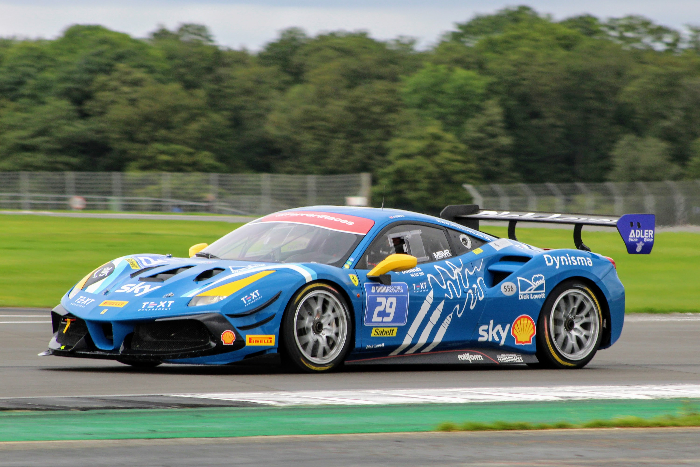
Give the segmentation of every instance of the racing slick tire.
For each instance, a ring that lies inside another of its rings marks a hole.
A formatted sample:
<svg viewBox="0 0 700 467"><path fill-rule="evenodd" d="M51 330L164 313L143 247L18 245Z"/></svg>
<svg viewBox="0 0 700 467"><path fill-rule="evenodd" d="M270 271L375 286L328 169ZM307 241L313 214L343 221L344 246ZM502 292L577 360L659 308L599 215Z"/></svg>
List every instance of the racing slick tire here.
<svg viewBox="0 0 700 467"><path fill-rule="evenodd" d="M558 285L550 294L543 306L538 321L537 346L537 357L540 365L535 364L531 367L574 369L582 368L589 363L596 353L602 340L603 328L602 310L595 293L581 281L569 280Z"/></svg>
<svg viewBox="0 0 700 467"><path fill-rule="evenodd" d="M348 306L344 298L333 286L323 283L314 283L301 288L290 301L283 317L281 334L282 360L288 367L310 373L325 372L333 370L341 365L352 346L353 324Z"/></svg>
<svg viewBox="0 0 700 467"><path fill-rule="evenodd" d="M121 359L116 360L120 363L131 366L135 368L145 369L154 368L162 364L162 362L156 361L143 361L137 360Z"/></svg>

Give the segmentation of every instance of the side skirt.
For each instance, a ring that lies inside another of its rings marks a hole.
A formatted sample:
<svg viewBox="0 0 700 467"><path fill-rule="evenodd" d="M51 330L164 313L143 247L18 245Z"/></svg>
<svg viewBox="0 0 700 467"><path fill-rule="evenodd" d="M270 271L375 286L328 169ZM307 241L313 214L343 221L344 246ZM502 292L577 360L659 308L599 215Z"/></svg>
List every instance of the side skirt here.
<svg viewBox="0 0 700 467"><path fill-rule="evenodd" d="M505 365L531 363L537 363L538 361L535 355L523 354L492 349L456 349L417 354L388 356L362 358L351 360L346 360L345 365L382 364L456 364L481 365Z"/></svg>

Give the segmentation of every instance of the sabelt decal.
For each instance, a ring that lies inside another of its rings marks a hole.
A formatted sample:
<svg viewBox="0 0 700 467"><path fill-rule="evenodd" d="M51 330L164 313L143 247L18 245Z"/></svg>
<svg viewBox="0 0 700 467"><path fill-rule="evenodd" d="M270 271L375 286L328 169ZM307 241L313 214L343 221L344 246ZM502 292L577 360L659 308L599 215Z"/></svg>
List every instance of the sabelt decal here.
<svg viewBox="0 0 700 467"><path fill-rule="evenodd" d="M132 258L126 258L125 260L129 265L131 268L132 269L136 270L141 269L137 261Z"/></svg>
<svg viewBox="0 0 700 467"><path fill-rule="evenodd" d="M288 211L269 215L254 222L288 222L312 225L332 230L364 235L367 234L374 224L372 220L360 217L342 214L310 211Z"/></svg>
<svg viewBox="0 0 700 467"><path fill-rule="evenodd" d="M532 344L532 339L536 333L536 328L534 320L529 315L522 315L517 317L513 323L511 329L511 335L514 337L516 345L527 345Z"/></svg>
<svg viewBox="0 0 700 467"><path fill-rule="evenodd" d="M102 301L99 306L104 307L102 306L113 307L119 307L119 308L123 307L129 303L128 301L107 300Z"/></svg>
<svg viewBox="0 0 700 467"><path fill-rule="evenodd" d="M371 337L395 337L397 334L397 328L373 328L371 332Z"/></svg>
<svg viewBox="0 0 700 467"><path fill-rule="evenodd" d="M359 280L357 276L353 274L350 274L349 277L354 286L359 286Z"/></svg>
<svg viewBox="0 0 700 467"><path fill-rule="evenodd" d="M233 345L233 342L234 344L236 338L235 333L231 330L226 330L222 333L221 338L221 340L223 345Z"/></svg>
<svg viewBox="0 0 700 467"><path fill-rule="evenodd" d="M246 335L246 346L275 346L275 335Z"/></svg>

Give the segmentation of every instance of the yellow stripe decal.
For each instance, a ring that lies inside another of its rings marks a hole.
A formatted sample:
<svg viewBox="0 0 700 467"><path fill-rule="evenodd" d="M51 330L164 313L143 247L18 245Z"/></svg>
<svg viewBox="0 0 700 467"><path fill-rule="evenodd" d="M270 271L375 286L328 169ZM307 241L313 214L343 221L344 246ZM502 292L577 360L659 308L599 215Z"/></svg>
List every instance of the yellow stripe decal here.
<svg viewBox="0 0 700 467"><path fill-rule="evenodd" d="M243 279L220 286L198 294L197 296L229 296L262 278L275 272L274 270L270 271L263 271Z"/></svg>

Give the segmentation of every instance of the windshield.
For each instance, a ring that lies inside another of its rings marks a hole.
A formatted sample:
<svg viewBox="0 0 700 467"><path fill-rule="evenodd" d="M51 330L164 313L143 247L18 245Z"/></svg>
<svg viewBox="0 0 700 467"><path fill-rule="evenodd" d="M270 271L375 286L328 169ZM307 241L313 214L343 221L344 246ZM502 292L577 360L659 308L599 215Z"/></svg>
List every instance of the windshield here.
<svg viewBox="0 0 700 467"><path fill-rule="evenodd" d="M341 266L364 235L332 230L312 225L282 222L260 222L247 224L226 235L203 250L198 255L232 260L289 263L294 262L320 263L336 266Z"/></svg>

